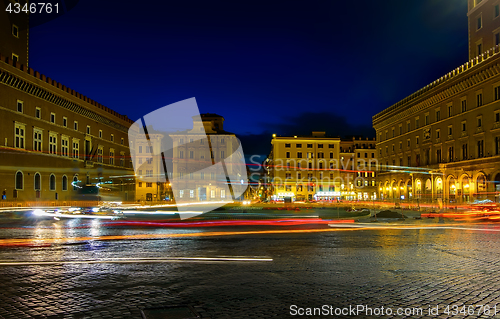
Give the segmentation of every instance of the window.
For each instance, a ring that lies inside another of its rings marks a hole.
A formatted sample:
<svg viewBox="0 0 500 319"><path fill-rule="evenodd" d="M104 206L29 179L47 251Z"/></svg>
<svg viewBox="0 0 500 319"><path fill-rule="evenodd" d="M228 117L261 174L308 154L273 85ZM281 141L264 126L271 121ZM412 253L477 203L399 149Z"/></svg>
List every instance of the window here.
<svg viewBox="0 0 500 319"><path fill-rule="evenodd" d="M496 123L500 122L500 112L496 112L495 115L495 122L498 122Z"/></svg>
<svg viewBox="0 0 500 319"><path fill-rule="evenodd" d="M419 138L417 135L416 140L416 145L419 145Z"/></svg>
<svg viewBox="0 0 500 319"><path fill-rule="evenodd" d="M73 139L72 144L72 157L75 158L79 158L79 140L75 139Z"/></svg>
<svg viewBox="0 0 500 319"><path fill-rule="evenodd" d="M57 154L57 133L50 133L49 136L49 154Z"/></svg>
<svg viewBox="0 0 500 319"><path fill-rule="evenodd" d="M499 6L498 4L494 6L494 16L495 18L499 16L500 16L500 4Z"/></svg>
<svg viewBox="0 0 500 319"><path fill-rule="evenodd" d="M439 139L440 137L440 130L438 130L440 129L436 130L436 138Z"/></svg>
<svg viewBox="0 0 500 319"><path fill-rule="evenodd" d="M56 179L54 174L51 174L49 180L49 190L54 191L56 190Z"/></svg>
<svg viewBox="0 0 500 319"><path fill-rule="evenodd" d="M99 138L102 138L102 130L99 130Z"/></svg>
<svg viewBox="0 0 500 319"><path fill-rule="evenodd" d="M313 146L313 144L307 144L307 148L312 148Z"/></svg>
<svg viewBox="0 0 500 319"><path fill-rule="evenodd" d="M139 146L139 153L142 153L142 146Z"/></svg>
<svg viewBox="0 0 500 319"><path fill-rule="evenodd" d="M91 133L91 127L87 125L86 130L86 134L90 135Z"/></svg>
<svg viewBox="0 0 500 319"><path fill-rule="evenodd" d="M478 93L477 96L477 107L479 107L483 105L483 98L482 93Z"/></svg>
<svg viewBox="0 0 500 319"><path fill-rule="evenodd" d="M285 143L285 148L290 148L291 146L291 144L287 143L286 145Z"/></svg>
<svg viewBox="0 0 500 319"><path fill-rule="evenodd" d="M124 156L125 158L125 154L124 152L120 152L120 166L124 167L125 165L125 161Z"/></svg>
<svg viewBox="0 0 500 319"><path fill-rule="evenodd" d="M225 157L225 151L221 151L220 153L221 159L224 159Z"/></svg>
<svg viewBox="0 0 500 319"><path fill-rule="evenodd" d="M448 117L450 117L454 114L453 113L452 105L449 105L448 108Z"/></svg>
<svg viewBox="0 0 500 319"><path fill-rule="evenodd" d="M65 117L63 117L63 126L66 127L67 127L67 118Z"/></svg>
<svg viewBox="0 0 500 319"><path fill-rule="evenodd" d="M318 148L323 148L323 144L318 144Z"/></svg>
<svg viewBox="0 0 500 319"><path fill-rule="evenodd" d="M328 148L329 146L329 148L334 149L335 145L333 144L329 144Z"/></svg>
<svg viewBox="0 0 500 319"><path fill-rule="evenodd" d="M441 163L442 159L441 149L437 149L436 154L436 159L437 163Z"/></svg>
<svg viewBox="0 0 500 319"><path fill-rule="evenodd" d="M15 189L18 190L23 190L23 181L24 177L22 172L21 171L17 171L15 177Z"/></svg>
<svg viewBox="0 0 500 319"><path fill-rule="evenodd" d="M36 191L40 191L41 189L41 175L39 173L35 173L34 180L34 190Z"/></svg>
<svg viewBox="0 0 500 319"><path fill-rule="evenodd" d="M111 134L110 139L111 142L114 142L114 136L115 135Z"/></svg>
<svg viewBox="0 0 500 319"><path fill-rule="evenodd" d="M461 101L461 108L462 112L466 112L467 110L467 100L465 99Z"/></svg>
<svg viewBox="0 0 500 319"><path fill-rule="evenodd" d="M51 113L50 116L50 121L51 123L55 123L56 119L55 121L56 118L56 114L55 113Z"/></svg>
<svg viewBox="0 0 500 319"><path fill-rule="evenodd" d="M124 138L121 138L121 145L124 145Z"/></svg>
<svg viewBox="0 0 500 319"><path fill-rule="evenodd" d="M215 198L216 196L216 191L212 189L211 192L211 198Z"/></svg>
<svg viewBox="0 0 500 319"><path fill-rule="evenodd" d="M19 30L18 26L17 26L13 24L12 27L12 35L17 38L19 37Z"/></svg>
<svg viewBox="0 0 500 319"><path fill-rule="evenodd" d="M436 121L440 121L441 120L440 115L440 110L437 110L436 113Z"/></svg>
<svg viewBox="0 0 500 319"><path fill-rule="evenodd" d="M15 126L15 148L19 148L24 149L25 147L25 125L16 123Z"/></svg>
<svg viewBox="0 0 500 319"><path fill-rule="evenodd" d="M477 154L478 158L480 158L484 157L484 140L481 140L477 142Z"/></svg>
<svg viewBox="0 0 500 319"><path fill-rule="evenodd" d="M319 152L318 154L318 158L324 158L324 153L323 152Z"/></svg>
<svg viewBox="0 0 500 319"><path fill-rule="evenodd" d="M477 19L477 30L481 29L482 27L482 16L479 16Z"/></svg>
<svg viewBox="0 0 500 319"><path fill-rule="evenodd" d="M297 152L297 158L302 158L302 152Z"/></svg>
<svg viewBox="0 0 500 319"><path fill-rule="evenodd" d="M482 43L478 43L480 44L477 44L477 56L481 55L482 53Z"/></svg>
<svg viewBox="0 0 500 319"><path fill-rule="evenodd" d="M42 130L40 129L34 129L33 142L33 150L41 152L42 150Z"/></svg>
<svg viewBox="0 0 500 319"><path fill-rule="evenodd" d="M466 132L466 121L463 121L462 124L462 132Z"/></svg>
<svg viewBox="0 0 500 319"><path fill-rule="evenodd" d="M410 132L411 130L411 123L409 122L407 122L407 132Z"/></svg>
<svg viewBox="0 0 500 319"><path fill-rule="evenodd" d="M418 129L419 127L419 118L416 118L415 121L415 128Z"/></svg>
<svg viewBox="0 0 500 319"><path fill-rule="evenodd" d="M482 117L478 117L477 120L477 127L482 127Z"/></svg>
<svg viewBox="0 0 500 319"><path fill-rule="evenodd" d="M110 165L114 165L114 149L110 149L109 154L109 163Z"/></svg>
<svg viewBox="0 0 500 319"><path fill-rule="evenodd" d="M402 135L402 125L400 125L399 128L399 135Z"/></svg>
<svg viewBox="0 0 500 319"><path fill-rule="evenodd" d="M500 33L496 33L494 36L494 40L495 46L500 45Z"/></svg>
<svg viewBox="0 0 500 319"><path fill-rule="evenodd" d="M189 157L190 159L194 159L194 151L189 151Z"/></svg>
<svg viewBox="0 0 500 319"><path fill-rule="evenodd" d="M453 146L450 146L448 149L448 159L450 162L453 161L454 155L454 150Z"/></svg>
<svg viewBox="0 0 500 319"><path fill-rule="evenodd" d="M429 116L430 115L426 114L424 120L425 118L425 125L428 125L429 123Z"/></svg>
<svg viewBox="0 0 500 319"><path fill-rule="evenodd" d="M396 129L392 128L392 136L394 139L395 135L395 130Z"/></svg>
<svg viewBox="0 0 500 319"><path fill-rule="evenodd" d="M184 151L179 151L179 158L182 159L184 158Z"/></svg>
<svg viewBox="0 0 500 319"><path fill-rule="evenodd" d="M225 192L225 191L223 188L220 193L220 197L223 198L225 198L226 197Z"/></svg>
<svg viewBox="0 0 500 319"><path fill-rule="evenodd" d="M19 60L19 56L16 54L12 53L12 59L14 63L17 63Z"/></svg>
<svg viewBox="0 0 500 319"><path fill-rule="evenodd" d="M302 144L296 144L296 148L302 148Z"/></svg>
<svg viewBox="0 0 500 319"><path fill-rule="evenodd" d="M448 136L452 136L453 134L453 128L454 127L450 126L448 128Z"/></svg>
<svg viewBox="0 0 500 319"><path fill-rule="evenodd" d="M74 121L74 130L76 130L77 132L78 128L78 122L76 121Z"/></svg>
<svg viewBox="0 0 500 319"><path fill-rule="evenodd" d="M99 163L103 163L103 146L99 146L97 150L97 162Z"/></svg>
<svg viewBox="0 0 500 319"><path fill-rule="evenodd" d="M68 180L66 175L63 175L62 180L62 191L67 191L68 189Z"/></svg>
<svg viewBox="0 0 500 319"><path fill-rule="evenodd" d="M463 144L462 147L462 159L465 160L467 159L468 155L468 144Z"/></svg>
<svg viewBox="0 0 500 319"><path fill-rule="evenodd" d="M494 88L494 97L495 101L500 100L500 86L498 86Z"/></svg>
<svg viewBox="0 0 500 319"><path fill-rule="evenodd" d="M68 157L69 155L69 138L63 136L61 139L61 148L62 156Z"/></svg>
<svg viewBox="0 0 500 319"><path fill-rule="evenodd" d="M498 137L495 137L495 153L496 155L500 155L500 137L496 136Z"/></svg>
<svg viewBox="0 0 500 319"><path fill-rule="evenodd" d="M23 113L23 101L17 100L17 111L21 113Z"/></svg>

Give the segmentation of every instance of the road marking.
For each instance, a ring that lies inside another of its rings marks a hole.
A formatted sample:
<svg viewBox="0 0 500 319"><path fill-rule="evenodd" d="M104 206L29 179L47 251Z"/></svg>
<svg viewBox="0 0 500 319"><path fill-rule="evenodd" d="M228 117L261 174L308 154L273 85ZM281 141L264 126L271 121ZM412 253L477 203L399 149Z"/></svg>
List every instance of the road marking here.
<svg viewBox="0 0 500 319"><path fill-rule="evenodd" d="M78 260L56 261L8 261L6 260L0 261L0 266L27 266L50 265L75 264L99 264L110 263L123 264L146 263L162 263L185 262L199 263L214 262L220 263L221 262L273 262L272 258L235 257L162 257L152 257L150 258L119 258Z"/></svg>

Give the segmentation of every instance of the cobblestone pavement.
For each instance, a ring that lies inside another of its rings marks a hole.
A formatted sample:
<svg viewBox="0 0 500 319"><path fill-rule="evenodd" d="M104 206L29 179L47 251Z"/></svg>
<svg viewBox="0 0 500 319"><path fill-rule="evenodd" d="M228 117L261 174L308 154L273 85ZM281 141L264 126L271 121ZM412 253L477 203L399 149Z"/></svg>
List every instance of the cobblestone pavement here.
<svg viewBox="0 0 500 319"><path fill-rule="evenodd" d="M240 256L273 258L272 262L202 262L67 264L17 266L0 265L0 318L141 318L140 309L178 305L192 305L203 318L291 318L291 305L304 308L327 305L336 308L364 305L374 308L390 307L393 312L398 308L423 308L422 314L408 317L449 318L492 318L495 304L500 314L499 270L500 234L494 226L470 226L489 230L435 229L415 230L411 229L347 230L317 233L294 233L178 238L155 240L98 242L93 241L47 247L0 248L0 262L17 260L44 261L95 259L114 257L130 258L175 256L180 257ZM444 313L445 305L466 306L487 305L491 307L490 314L478 315L479 307L470 315ZM427 308L439 305L438 315L430 315ZM361 312L355 318L369 317L366 313ZM382 318L404 317L393 314ZM301 318L323 317L310 315ZM350 317L333 315L324 317Z"/></svg>

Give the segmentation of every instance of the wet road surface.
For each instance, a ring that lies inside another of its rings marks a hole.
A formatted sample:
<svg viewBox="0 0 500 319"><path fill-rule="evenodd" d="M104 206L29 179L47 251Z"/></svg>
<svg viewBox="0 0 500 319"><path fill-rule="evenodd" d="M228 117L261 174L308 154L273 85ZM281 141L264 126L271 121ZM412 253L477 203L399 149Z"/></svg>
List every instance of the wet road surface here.
<svg viewBox="0 0 500 319"><path fill-rule="evenodd" d="M450 318L496 317L493 312L461 315L445 314L445 306L479 305L500 306L499 277L500 228L495 224L466 225L468 229L397 229L345 228L333 229L323 225L293 227L247 226L243 227L171 228L106 227L106 220L41 221L30 225L16 224L0 225L0 238L7 241L21 238L35 240L53 239L48 246L0 246L0 318L141 318L140 310L173 305L190 305L201 316L215 318L290 318L293 309L329 306L342 309L351 306L364 305L376 308L423 308L422 315L407 317ZM440 308L437 316L428 313L429 306ZM97 240L103 236L122 236L115 240ZM147 239L125 239L136 235L148 235ZM303 319L322 317L304 315ZM381 317L403 317L394 314ZM364 312L355 317L368 317ZM323 317L353 317L332 315Z"/></svg>

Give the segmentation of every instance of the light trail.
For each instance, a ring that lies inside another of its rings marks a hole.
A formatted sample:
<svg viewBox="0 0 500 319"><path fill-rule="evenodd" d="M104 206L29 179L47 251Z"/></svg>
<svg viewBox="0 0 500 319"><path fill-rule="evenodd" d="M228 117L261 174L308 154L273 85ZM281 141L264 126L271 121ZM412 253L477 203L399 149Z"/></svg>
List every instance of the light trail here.
<svg viewBox="0 0 500 319"><path fill-rule="evenodd" d="M107 241L130 240L152 240L180 238L186 238L222 236L257 235L270 234L290 234L313 233L338 232L376 230L389 230L393 229L402 230L421 230L442 229L487 232L500 232L500 228L485 228L463 227L462 224L451 224L440 226L431 225L427 226L423 225L414 226L410 225L386 226L382 226L347 224L340 224L340 223L330 228L314 229L269 230L218 232L185 233L179 234L147 234L125 235L116 235L88 237L54 238L43 238L33 239L29 238L13 239L0 239L0 246L7 247L46 247L51 244L59 244L72 243L86 241Z"/></svg>

